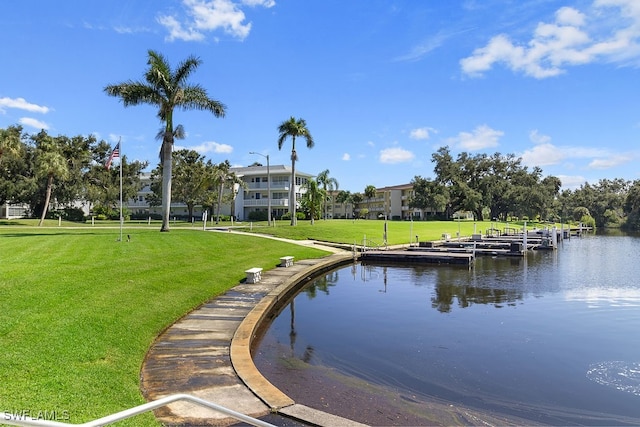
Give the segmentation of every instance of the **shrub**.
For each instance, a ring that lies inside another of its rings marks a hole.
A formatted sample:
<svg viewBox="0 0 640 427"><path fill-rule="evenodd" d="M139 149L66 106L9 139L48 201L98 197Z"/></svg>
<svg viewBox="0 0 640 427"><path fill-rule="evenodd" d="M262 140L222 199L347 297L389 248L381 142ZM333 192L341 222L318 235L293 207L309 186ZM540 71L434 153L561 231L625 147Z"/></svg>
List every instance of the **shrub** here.
<svg viewBox="0 0 640 427"><path fill-rule="evenodd" d="M249 213L248 218L251 221L267 221L268 219L268 212L266 211L253 211Z"/></svg>

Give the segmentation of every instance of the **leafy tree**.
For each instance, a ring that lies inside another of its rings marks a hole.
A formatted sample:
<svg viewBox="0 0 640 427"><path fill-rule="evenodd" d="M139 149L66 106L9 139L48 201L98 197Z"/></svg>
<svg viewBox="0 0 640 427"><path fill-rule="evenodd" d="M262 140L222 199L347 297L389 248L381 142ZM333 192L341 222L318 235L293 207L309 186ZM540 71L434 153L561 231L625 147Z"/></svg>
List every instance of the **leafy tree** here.
<svg viewBox="0 0 640 427"><path fill-rule="evenodd" d="M562 197L562 204L570 211L578 207L586 207L595 221L596 227L601 227L620 226L624 221L625 210L624 208L627 195L631 186L631 182L620 179L610 180L604 179L595 184L586 183L576 190L563 192Z"/></svg>
<svg viewBox="0 0 640 427"><path fill-rule="evenodd" d="M4 204L7 202L18 203L26 200L26 195L34 191L36 187L33 166L33 148L27 145L25 141L26 135L22 135L22 128L19 126L11 126L6 129L0 129L0 204Z"/></svg>
<svg viewBox="0 0 640 427"><path fill-rule="evenodd" d="M92 152L92 164L84 176L85 186L85 198L93 207L94 213L104 211L115 212L119 209L120 187L120 168L122 168L122 192L123 200L135 198L142 187L140 175L144 169L148 166L147 162L134 161L130 163L125 155L121 155L119 165L106 169L105 164L113 148L103 140L94 145Z"/></svg>
<svg viewBox="0 0 640 427"><path fill-rule="evenodd" d="M278 139L278 148L281 149L286 139L291 137L292 143L291 159L292 167L290 189L290 202L289 211L291 215L291 224L292 226L296 225L297 217L295 213L296 209L296 204L295 187L296 183L295 176L295 163L298 158L295 146L296 138L301 137L305 139L307 148L313 148L314 144L313 138L307 127L305 119L297 119L292 116L287 120L282 122L278 127L279 138Z"/></svg>
<svg viewBox="0 0 640 427"><path fill-rule="evenodd" d="M148 50L148 63L149 67L144 76L146 81L131 81L105 86L104 91L110 96L120 97L125 107L143 104L151 104L158 108L158 116L163 124L163 129L160 133L162 140L160 159L163 166L162 191L162 207L163 217L161 231L169 231L169 219L171 202L172 160L172 153L175 136L183 136L182 126L174 127L173 116L175 108L180 108L184 110L202 110L211 112L215 117L223 117L225 113L225 106L220 102L209 97L205 89L197 84L190 84L186 81L201 63L200 59L190 56L182 62L173 70L165 57L156 51Z"/></svg>
<svg viewBox="0 0 640 427"><path fill-rule="evenodd" d="M624 207L624 211L626 215L626 221L623 225L623 228L632 231L640 231L640 180L635 180L630 186L625 199Z"/></svg>
<svg viewBox="0 0 640 427"><path fill-rule="evenodd" d="M363 194L358 192L351 194L351 199L354 205L354 210L357 209L359 205L363 202L364 198ZM358 218L362 217L360 212L357 213L357 216L355 211L354 215ZM368 208L367 210L367 215L368 213Z"/></svg>
<svg viewBox="0 0 640 427"><path fill-rule="evenodd" d="M317 183L321 186L326 196L325 200L323 201L324 215L324 219L326 220L328 216L327 207L328 203L331 202L331 192L339 189L339 184L337 179L329 176L330 171L327 169L319 173L316 179Z"/></svg>
<svg viewBox="0 0 640 427"><path fill-rule="evenodd" d="M447 204L448 198L445 187L432 180L427 179L420 176L416 176L412 179L411 183L413 187L413 194L409 202L409 207L424 211L429 209L436 212L443 212L445 209Z"/></svg>
<svg viewBox="0 0 640 427"><path fill-rule="evenodd" d="M173 163L174 161L173 174L172 197L177 201L186 204L188 212L189 219L193 218L193 213L195 205L202 204L208 190L205 170L206 166L204 161L204 157L194 150L183 149L173 152Z"/></svg>

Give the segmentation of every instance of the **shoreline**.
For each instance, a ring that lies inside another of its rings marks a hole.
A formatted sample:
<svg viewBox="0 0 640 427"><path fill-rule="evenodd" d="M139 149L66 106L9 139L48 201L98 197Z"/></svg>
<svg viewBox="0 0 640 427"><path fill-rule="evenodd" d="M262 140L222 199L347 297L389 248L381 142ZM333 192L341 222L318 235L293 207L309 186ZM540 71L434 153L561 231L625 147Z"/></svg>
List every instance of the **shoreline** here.
<svg viewBox="0 0 640 427"><path fill-rule="evenodd" d="M288 347L276 343L261 342L259 346L260 350L254 354L254 362L259 372L270 382L297 403L358 422L373 426L441 426L462 425L507 426L536 425L536 423L529 420L481 411L426 397L411 395L387 386L373 384L361 379L340 373L329 367L309 364L295 357L287 357Z"/></svg>

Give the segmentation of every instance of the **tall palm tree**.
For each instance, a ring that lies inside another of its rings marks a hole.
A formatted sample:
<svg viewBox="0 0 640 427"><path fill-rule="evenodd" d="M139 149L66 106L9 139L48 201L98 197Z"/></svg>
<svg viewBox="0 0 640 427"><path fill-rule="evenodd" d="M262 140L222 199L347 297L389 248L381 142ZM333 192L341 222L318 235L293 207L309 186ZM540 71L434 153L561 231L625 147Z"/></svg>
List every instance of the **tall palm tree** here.
<svg viewBox="0 0 640 427"><path fill-rule="evenodd" d="M42 214L38 226L42 226L47 213L50 202L54 179L66 179L69 174L69 167L66 159L58 149L51 143L39 149L38 156L36 162L36 173L38 177L43 177L47 179L46 194Z"/></svg>
<svg viewBox="0 0 640 427"><path fill-rule="evenodd" d="M172 154L174 138L185 134L181 126L174 127L173 117L174 109L178 107L184 110L194 110L209 111L216 117L225 117L225 105L220 102L209 97L205 89L197 84L188 84L187 79L202 62L198 57L190 56L182 62L173 70L165 57L156 51L148 50L148 62L149 67L144 76L145 81L131 81L105 86L104 91L110 96L120 97L125 107L143 104L151 104L158 108L158 116L163 124L163 129L160 133L162 140L160 155L160 160L163 165L162 190L162 211L163 219L161 231L169 231L169 221L171 201Z"/></svg>
<svg viewBox="0 0 640 427"><path fill-rule="evenodd" d="M322 187L327 197L325 199L323 204L324 210L324 218L326 221L328 214L327 210L328 204L327 202L331 200L331 191L338 190L339 186L337 179L329 176L330 171L327 169L321 172L320 172L316 179L316 180Z"/></svg>
<svg viewBox="0 0 640 427"><path fill-rule="evenodd" d="M291 215L291 224L292 226L296 225L296 209L295 186L295 162L297 159L297 155L295 147L295 142L297 137L301 137L305 139L307 148L312 148L314 144L313 138L308 129L304 119L296 119L292 116L287 120L282 122L278 128L279 135L278 142L278 148L281 149L285 141L289 136L292 140L292 149L291 156L292 166L290 190L290 202L289 211Z"/></svg>

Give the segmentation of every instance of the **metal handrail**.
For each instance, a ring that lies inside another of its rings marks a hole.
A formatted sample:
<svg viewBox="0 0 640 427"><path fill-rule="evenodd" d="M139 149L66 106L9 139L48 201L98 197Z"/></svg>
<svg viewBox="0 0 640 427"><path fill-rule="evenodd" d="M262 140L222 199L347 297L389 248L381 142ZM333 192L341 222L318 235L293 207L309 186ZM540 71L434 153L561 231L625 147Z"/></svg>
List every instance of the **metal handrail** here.
<svg viewBox="0 0 640 427"><path fill-rule="evenodd" d="M4 412L0 420L0 424L5 424L21 426L50 427L78 426L85 427L96 427L110 424L145 413L179 400L184 400L207 407L236 419L258 427L276 427L274 425L254 418L194 396L186 394L175 394L151 402L88 422L81 424L76 424L66 423L50 420L38 419Z"/></svg>

